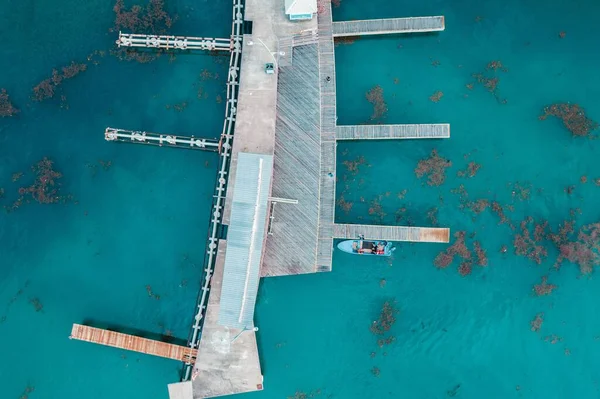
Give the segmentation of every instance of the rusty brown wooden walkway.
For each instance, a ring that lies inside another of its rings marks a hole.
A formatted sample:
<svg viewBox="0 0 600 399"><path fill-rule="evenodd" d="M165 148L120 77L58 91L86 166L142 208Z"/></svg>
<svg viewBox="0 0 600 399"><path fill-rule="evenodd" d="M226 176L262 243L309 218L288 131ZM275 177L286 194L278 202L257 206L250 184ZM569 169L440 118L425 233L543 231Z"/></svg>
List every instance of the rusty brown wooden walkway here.
<svg viewBox="0 0 600 399"><path fill-rule="evenodd" d="M186 347L158 341L131 335L78 324L73 324L72 331L69 338L113 347L176 360L181 361L189 361L194 362L197 355L197 350Z"/></svg>

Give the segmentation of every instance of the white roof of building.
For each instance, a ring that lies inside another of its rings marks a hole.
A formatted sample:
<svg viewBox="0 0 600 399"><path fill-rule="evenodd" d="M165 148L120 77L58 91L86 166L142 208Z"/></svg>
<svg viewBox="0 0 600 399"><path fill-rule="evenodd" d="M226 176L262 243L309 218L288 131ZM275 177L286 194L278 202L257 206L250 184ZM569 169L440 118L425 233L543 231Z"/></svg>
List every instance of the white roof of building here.
<svg viewBox="0 0 600 399"><path fill-rule="evenodd" d="M285 6L286 14L312 14L317 12L317 0L285 0Z"/></svg>

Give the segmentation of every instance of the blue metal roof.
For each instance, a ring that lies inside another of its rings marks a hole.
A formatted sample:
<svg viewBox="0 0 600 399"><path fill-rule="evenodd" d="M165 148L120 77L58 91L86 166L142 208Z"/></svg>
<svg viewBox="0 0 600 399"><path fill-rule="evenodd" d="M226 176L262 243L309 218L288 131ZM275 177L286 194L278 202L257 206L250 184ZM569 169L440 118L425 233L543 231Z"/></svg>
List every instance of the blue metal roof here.
<svg viewBox="0 0 600 399"><path fill-rule="evenodd" d="M237 163L230 219L227 235L227 246L225 258L218 324L233 328L249 328L253 326L254 311L260 276L260 265L266 226L273 162L273 157L270 155L239 153Z"/></svg>

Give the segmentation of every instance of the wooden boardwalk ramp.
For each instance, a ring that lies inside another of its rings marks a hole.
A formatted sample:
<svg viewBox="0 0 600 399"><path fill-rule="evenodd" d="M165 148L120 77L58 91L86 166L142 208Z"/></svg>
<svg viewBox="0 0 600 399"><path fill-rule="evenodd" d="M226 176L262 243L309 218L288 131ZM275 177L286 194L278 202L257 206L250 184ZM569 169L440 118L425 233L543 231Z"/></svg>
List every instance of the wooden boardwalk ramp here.
<svg viewBox="0 0 600 399"><path fill-rule="evenodd" d="M430 16L428 17L417 17L401 18L381 19L361 20L333 22L333 36L336 37L384 34L413 33L443 31L445 28L445 23L444 16Z"/></svg>
<svg viewBox="0 0 600 399"><path fill-rule="evenodd" d="M383 125L338 125L336 128L336 140L359 140L370 139L374 140L389 139L421 139L450 138L450 124L385 124Z"/></svg>
<svg viewBox="0 0 600 399"><path fill-rule="evenodd" d="M118 348L161 357L186 362L194 362L197 355L197 350L186 347L117 332L78 324L73 324L72 331L69 338Z"/></svg>
<svg viewBox="0 0 600 399"><path fill-rule="evenodd" d="M353 224L334 224L333 238L342 239L355 239L362 235L364 239L371 240L403 241L414 242L423 242L448 243L450 232L448 228L432 228L416 227L394 226L367 225Z"/></svg>

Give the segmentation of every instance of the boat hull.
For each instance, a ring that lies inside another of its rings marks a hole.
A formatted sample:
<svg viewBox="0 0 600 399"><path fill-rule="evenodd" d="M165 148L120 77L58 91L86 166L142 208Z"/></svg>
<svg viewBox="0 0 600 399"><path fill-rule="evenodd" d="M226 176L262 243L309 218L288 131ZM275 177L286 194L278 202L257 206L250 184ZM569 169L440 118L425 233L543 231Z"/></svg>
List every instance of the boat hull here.
<svg viewBox="0 0 600 399"><path fill-rule="evenodd" d="M344 252L356 255L375 256L381 257L382 256L391 256L395 248L393 246L391 242L381 241L368 241L378 244L380 243L384 245L384 251L382 254L359 252L355 249L355 246L360 248L363 240L347 240L343 241L337 244L338 249Z"/></svg>

